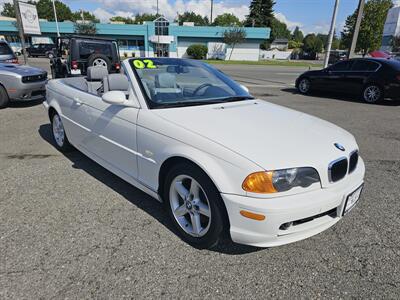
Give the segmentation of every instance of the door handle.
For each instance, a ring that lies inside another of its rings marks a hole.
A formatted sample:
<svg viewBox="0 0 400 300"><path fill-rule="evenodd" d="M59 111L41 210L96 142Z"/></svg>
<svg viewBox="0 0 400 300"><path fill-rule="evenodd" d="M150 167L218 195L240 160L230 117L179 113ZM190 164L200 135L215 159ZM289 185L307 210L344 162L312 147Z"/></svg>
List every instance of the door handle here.
<svg viewBox="0 0 400 300"><path fill-rule="evenodd" d="M74 99L75 105L80 106L83 104L79 98L78 97L74 97Z"/></svg>

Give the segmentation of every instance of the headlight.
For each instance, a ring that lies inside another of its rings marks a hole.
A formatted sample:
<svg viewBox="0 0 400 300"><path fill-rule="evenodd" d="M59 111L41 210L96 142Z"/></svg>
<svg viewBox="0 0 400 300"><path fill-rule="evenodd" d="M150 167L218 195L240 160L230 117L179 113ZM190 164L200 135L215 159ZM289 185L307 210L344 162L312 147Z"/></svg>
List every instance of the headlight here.
<svg viewBox="0 0 400 300"><path fill-rule="evenodd" d="M305 167L303 168L295 168L271 171L253 173L247 176L242 185L243 190L254 193L271 193L282 192L287 191L295 187L307 187L316 182L320 182L319 173L313 168Z"/></svg>

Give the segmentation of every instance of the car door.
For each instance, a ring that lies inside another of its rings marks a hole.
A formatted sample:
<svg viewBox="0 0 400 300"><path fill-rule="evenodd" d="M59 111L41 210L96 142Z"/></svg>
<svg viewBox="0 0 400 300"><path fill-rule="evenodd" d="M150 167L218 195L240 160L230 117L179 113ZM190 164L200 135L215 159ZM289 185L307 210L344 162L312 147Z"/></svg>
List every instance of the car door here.
<svg viewBox="0 0 400 300"><path fill-rule="evenodd" d="M356 59L353 63L350 71L346 73L345 77L348 85L350 86L350 92L355 94L359 94L362 90L368 78L369 77L380 68L380 64L376 62L364 59Z"/></svg>
<svg viewBox="0 0 400 300"><path fill-rule="evenodd" d="M35 44L34 46L33 44L31 48L30 46L30 51L29 49L30 55L34 56L38 55L40 45L39 44Z"/></svg>
<svg viewBox="0 0 400 300"><path fill-rule="evenodd" d="M350 84L347 82L346 77L347 72L349 72L351 68L352 63L351 59L347 61L342 61L335 64L325 69L321 77L320 81L321 89L329 91L348 92L350 89Z"/></svg>
<svg viewBox="0 0 400 300"><path fill-rule="evenodd" d="M68 138L72 144L78 147L82 144L82 141L86 139L89 135L91 130L87 118L84 104L84 100L86 100L90 97L95 95L90 95L79 89L78 85L79 81L74 82L69 82L69 84L63 84L60 86L62 90L58 92L57 97L61 112L61 116Z"/></svg>
<svg viewBox="0 0 400 300"><path fill-rule="evenodd" d="M102 101L101 97L90 95L82 100L85 114L85 119L81 121L83 126L90 128L90 133L81 142L82 147L93 154L114 169L125 175L135 178L138 176L137 163L137 147L136 138L137 126L136 124L139 108L127 106L109 104Z"/></svg>

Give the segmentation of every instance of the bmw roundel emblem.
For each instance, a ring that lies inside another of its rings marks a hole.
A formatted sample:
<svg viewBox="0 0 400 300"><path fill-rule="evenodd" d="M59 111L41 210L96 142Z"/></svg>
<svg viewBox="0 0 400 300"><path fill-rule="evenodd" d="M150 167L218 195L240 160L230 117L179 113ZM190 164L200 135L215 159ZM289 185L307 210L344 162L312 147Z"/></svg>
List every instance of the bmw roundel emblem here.
<svg viewBox="0 0 400 300"><path fill-rule="evenodd" d="M334 143L334 146L338 149L342 151L346 151L345 150L344 146L338 143Z"/></svg>

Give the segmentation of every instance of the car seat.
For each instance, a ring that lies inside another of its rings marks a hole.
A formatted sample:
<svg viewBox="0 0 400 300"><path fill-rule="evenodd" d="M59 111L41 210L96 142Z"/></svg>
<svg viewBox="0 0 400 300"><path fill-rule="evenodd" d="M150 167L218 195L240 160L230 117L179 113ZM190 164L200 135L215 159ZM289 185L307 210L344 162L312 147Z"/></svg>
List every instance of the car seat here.
<svg viewBox="0 0 400 300"><path fill-rule="evenodd" d="M88 92L93 94L98 95L98 89L101 87L103 78L108 75L108 71L107 68L100 66L92 66L87 68L87 74L86 79L88 87Z"/></svg>
<svg viewBox="0 0 400 300"><path fill-rule="evenodd" d="M105 93L109 91L121 91L128 95L129 86L129 82L127 76L122 74L109 74L103 78L102 85L102 92Z"/></svg>
<svg viewBox="0 0 400 300"><path fill-rule="evenodd" d="M168 73L160 73L155 76L155 86L154 90L155 100L158 102L164 102L162 101L168 102L171 100L182 98L182 90L178 85L176 82L176 78L175 75Z"/></svg>

